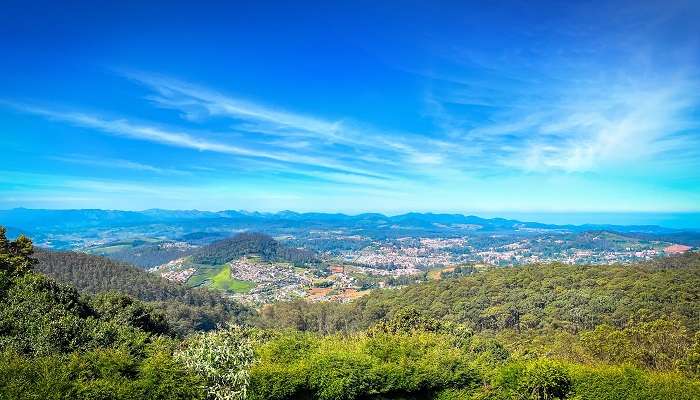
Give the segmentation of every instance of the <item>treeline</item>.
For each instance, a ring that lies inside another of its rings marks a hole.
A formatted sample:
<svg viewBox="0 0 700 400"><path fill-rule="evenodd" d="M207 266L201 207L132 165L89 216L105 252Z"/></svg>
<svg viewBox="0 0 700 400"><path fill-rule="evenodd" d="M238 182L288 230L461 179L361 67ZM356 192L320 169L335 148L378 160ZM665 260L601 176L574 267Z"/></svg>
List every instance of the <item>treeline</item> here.
<svg viewBox="0 0 700 400"><path fill-rule="evenodd" d="M297 264L302 264L319 261L313 252L307 250L292 248L285 246L269 236L261 233L241 233L233 237L221 240L200 248L195 251L192 256L192 261L196 263L212 265L220 265L242 256L255 254L268 261L285 261Z"/></svg>
<svg viewBox="0 0 700 400"><path fill-rule="evenodd" d="M128 264L120 263L98 256L74 252L60 252L44 250L37 250L34 256L38 261L35 270L45 274L61 282L72 285L82 292L94 294L114 291L127 294L145 302L149 302L167 316L174 330L182 335L198 330L209 330L228 320L240 321L249 316L252 311L238 303L225 299L218 293L199 288L194 289L172 282Z"/></svg>
<svg viewBox="0 0 700 400"><path fill-rule="evenodd" d="M440 278L443 279L454 278L471 275L477 272L477 270L474 266L468 265L461 266L457 266L450 270L440 272Z"/></svg>
<svg viewBox="0 0 700 400"><path fill-rule="evenodd" d="M517 332L532 331L558 331L572 333L593 329L602 324L624 329L632 320L649 321L668 316L678 317L692 333L700 330L700 255L693 253L635 265L575 266L561 264L533 265L521 267L495 268L461 278L427 282L395 290L375 291L349 304L308 303L301 301L271 305L261 311L257 322L260 326L282 328L287 327L324 333L360 330L391 316L398 310L411 306L429 317L463 324L478 332L512 330Z"/></svg>

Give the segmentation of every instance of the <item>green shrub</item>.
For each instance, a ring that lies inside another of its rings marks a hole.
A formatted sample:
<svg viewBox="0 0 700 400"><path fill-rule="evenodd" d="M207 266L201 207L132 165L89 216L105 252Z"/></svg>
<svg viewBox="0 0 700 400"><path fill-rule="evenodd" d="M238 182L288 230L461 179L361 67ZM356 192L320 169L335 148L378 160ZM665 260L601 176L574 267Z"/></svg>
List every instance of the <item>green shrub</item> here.
<svg viewBox="0 0 700 400"><path fill-rule="evenodd" d="M0 354L0 399L67 399L88 400L111 399L143 399L176 400L204 399L206 393L204 389L204 381L197 376L187 372L184 367L173 358L171 348L160 341L147 347L145 358L139 358L122 349L98 349L81 353L59 354L44 356L26 356L5 352Z"/></svg>
<svg viewBox="0 0 700 400"><path fill-rule="evenodd" d="M289 365L266 363L257 363L251 368L250 391L250 398L258 400L267 399L272 400L295 399L303 398L309 396L309 391L307 383L309 373L307 364L302 362Z"/></svg>
<svg viewBox="0 0 700 400"><path fill-rule="evenodd" d="M677 373L652 373L630 366L579 366L570 367L573 383L574 398L578 400L615 400L619 399L638 400L688 400L700 398L700 382L691 380Z"/></svg>
<svg viewBox="0 0 700 400"><path fill-rule="evenodd" d="M354 399L365 393L370 385L370 377L368 373L372 366L372 362L367 355L332 351L328 351L314 356L308 379L310 389L314 391L315 397L321 400L347 400Z"/></svg>
<svg viewBox="0 0 700 400"><path fill-rule="evenodd" d="M572 384L569 374L565 367L559 363L547 360L538 360L527 365L521 378L518 383L518 391L521 395L527 395L529 399L536 400L542 400L565 399L571 390Z"/></svg>
<svg viewBox="0 0 700 400"><path fill-rule="evenodd" d="M390 333L375 330L371 335L359 334L347 336L321 336L289 332L275 336L257 349L258 360L251 369L251 396L256 399L275 399L307 397L325 399L352 399L370 396L396 397L434 394L446 388L473 388L481 382L481 378L470 362L471 355L467 349L455 345L451 337L447 335L421 331Z"/></svg>
<svg viewBox="0 0 700 400"><path fill-rule="evenodd" d="M59 355L52 355L30 359L8 351L0 353L0 399L12 399L21 400L25 399L46 400L75 398L76 395L71 377L70 369L66 368L65 356Z"/></svg>
<svg viewBox="0 0 700 400"><path fill-rule="evenodd" d="M254 357L251 337L249 331L236 325L228 325L227 327L214 331L198 334L191 337L186 341L184 349L176 354L177 358L189 369L206 380L206 387L209 398L220 400L246 399L249 382L249 369Z"/></svg>

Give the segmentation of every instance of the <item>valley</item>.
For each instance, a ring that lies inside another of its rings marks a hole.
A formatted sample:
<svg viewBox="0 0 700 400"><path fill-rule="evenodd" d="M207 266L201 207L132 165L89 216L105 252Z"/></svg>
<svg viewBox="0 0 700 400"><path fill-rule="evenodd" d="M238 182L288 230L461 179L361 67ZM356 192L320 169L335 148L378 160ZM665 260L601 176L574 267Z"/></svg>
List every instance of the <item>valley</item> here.
<svg viewBox="0 0 700 400"><path fill-rule="evenodd" d="M37 237L40 246L88 253L135 265L167 280L193 287L210 288L228 298L253 306L298 299L317 301L347 302L380 288L396 288L453 275L457 267L459 275L491 268L553 262L578 265L633 263L690 251L700 245L700 233L649 226L561 226L448 214L408 214L390 217L379 214L350 216L339 214L300 214L288 212L268 214L233 211L215 213L179 211L109 212L109 218L100 210L59 211L61 219L49 210L22 210L0 212L8 222Z"/></svg>

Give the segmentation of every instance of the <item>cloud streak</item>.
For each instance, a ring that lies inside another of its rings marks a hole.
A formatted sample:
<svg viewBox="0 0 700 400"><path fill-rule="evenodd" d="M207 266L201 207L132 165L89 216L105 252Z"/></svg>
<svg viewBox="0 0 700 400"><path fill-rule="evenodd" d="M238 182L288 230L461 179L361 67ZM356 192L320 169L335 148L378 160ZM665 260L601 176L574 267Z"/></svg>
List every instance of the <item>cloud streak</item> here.
<svg viewBox="0 0 700 400"><path fill-rule="evenodd" d="M122 118L108 118L98 115L79 112L63 112L40 107L25 105L14 105L21 111L72 124L77 126L94 129L111 135L152 142L170 146L225 154L243 157L265 159L284 163L304 165L309 167L326 169L364 176L388 179L392 177L380 172L356 167L352 165L328 158L295 153L278 152L255 149L231 144L205 138L179 130L172 130L153 125L133 122Z"/></svg>
<svg viewBox="0 0 700 400"><path fill-rule="evenodd" d="M217 116L235 119L238 123L236 127L245 131L274 136L315 138L330 143L353 144L365 144L354 139L348 128L344 126L342 121L328 121L321 119L290 112L277 110L270 107L224 95L214 90L178 80L161 76L140 72L131 71L123 72L125 76L148 87L158 94L146 97L159 107L179 110L186 119L195 120Z"/></svg>
<svg viewBox="0 0 700 400"><path fill-rule="evenodd" d="M435 125L424 134L383 130L346 118L335 120L281 109L225 94L217 90L159 75L131 71L119 73L150 90L145 98L156 107L179 112L182 118L169 121L167 125L91 112L69 111L23 104L12 104L17 110L109 135L174 147L231 156L234 161L228 168L289 181L300 179L310 185L328 183L335 189L343 187L398 194L411 192L405 188L449 187L472 184L474 180L489 177L528 175L555 176L559 174L602 173L618 168L623 169L641 162L648 166L660 165L669 166L668 158L698 163L700 147L697 116L691 112L699 106L698 81L693 73L645 72L623 65L598 77L588 69L563 65L559 71L536 63L528 65L525 76L522 71L472 52L466 77L460 78L453 65L450 73L444 76L434 70L421 76L427 81L425 101L427 115ZM179 174L174 170L137 161L83 159L75 157L59 161L163 174ZM226 120L230 129L211 129L209 122ZM197 171L212 177L222 172L210 169ZM453 62L459 67L465 67L464 62Z"/></svg>
<svg viewBox="0 0 700 400"><path fill-rule="evenodd" d="M175 169L158 167L151 165L124 159L94 158L89 156L72 154L65 156L53 156L47 157L51 160L67 163L74 164L107 168L112 168L130 170L140 172L148 172L163 175L191 175L192 172Z"/></svg>
<svg viewBox="0 0 700 400"><path fill-rule="evenodd" d="M643 162L647 165L666 161L667 157L700 158L700 122L696 111L700 105L700 82L695 71L659 71L652 73L628 67L624 80L613 72L592 79L596 74L589 71L587 77L572 75L568 81L554 81L547 85L535 84L529 85L529 91L542 93L540 97L528 99L502 97L502 107L474 107L480 101L460 102L467 81L446 79L436 82L434 74L429 78L433 85L425 100L427 112L449 136L463 145L483 149L482 156L490 155L492 163L514 171L545 173L558 173L601 172L607 169L632 165Z"/></svg>
<svg viewBox="0 0 700 400"><path fill-rule="evenodd" d="M235 121L234 128L250 133L302 140L313 140L318 145L342 145L363 151L391 150L408 162L420 164L427 162L432 164L440 157L436 154L426 154L427 150L424 145L426 138L407 132L388 135L352 122L348 119L332 121L316 117L280 110L264 105L225 95L218 91L175 79L141 72L129 71L122 74L158 93L147 98L159 107L179 110L186 119L195 121L212 117L226 117Z"/></svg>

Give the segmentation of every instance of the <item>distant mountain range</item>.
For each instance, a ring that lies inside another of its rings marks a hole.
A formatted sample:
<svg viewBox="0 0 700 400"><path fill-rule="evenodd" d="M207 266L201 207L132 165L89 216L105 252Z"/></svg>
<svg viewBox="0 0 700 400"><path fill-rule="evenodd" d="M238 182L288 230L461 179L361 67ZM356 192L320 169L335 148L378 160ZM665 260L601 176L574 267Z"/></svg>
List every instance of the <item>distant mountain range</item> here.
<svg viewBox="0 0 700 400"><path fill-rule="evenodd" d="M581 232L595 230L608 230L627 233L652 234L668 234L681 232L684 230L652 225L619 225L605 224L559 225L500 218L483 218L473 215L422 213L409 213L392 216L375 213L352 215L336 213L300 213L289 211L269 213L228 210L213 212L209 211L152 209L141 211L129 211L90 209L57 210L16 208L8 210L0 210L0 225L7 226L10 234L61 231L73 229L123 227L160 224L170 224L184 226L217 226L238 227L242 229L323 229L346 228L375 230L468 232L475 233L546 231Z"/></svg>

